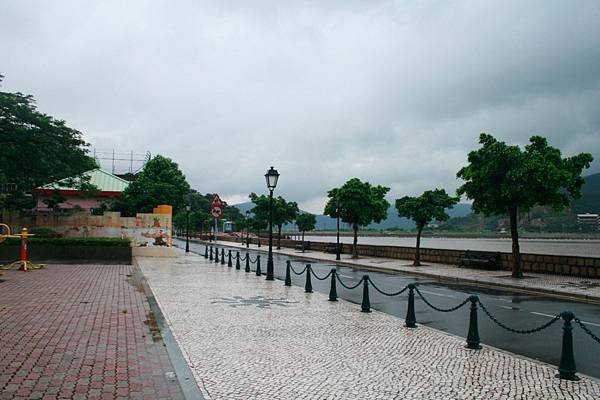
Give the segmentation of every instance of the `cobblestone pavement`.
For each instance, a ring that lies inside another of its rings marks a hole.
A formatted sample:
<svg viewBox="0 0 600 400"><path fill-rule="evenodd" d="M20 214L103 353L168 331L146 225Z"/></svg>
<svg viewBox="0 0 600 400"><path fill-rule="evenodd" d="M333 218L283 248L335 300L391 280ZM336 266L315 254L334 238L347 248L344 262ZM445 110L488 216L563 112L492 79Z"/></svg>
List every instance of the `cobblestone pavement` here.
<svg viewBox="0 0 600 400"><path fill-rule="evenodd" d="M405 328L401 319L380 312L360 313L359 306L343 301L329 302L326 295L317 293L307 294L299 287L285 287L281 281L265 281L264 277L209 262L197 255L180 253L181 257L172 259L138 258L138 262L204 394L207 399L488 399L600 399L600 381L583 376L580 382L562 381L554 377L557 368L486 346L478 352L464 348L465 340L421 326L416 329Z"/></svg>
<svg viewBox="0 0 600 400"><path fill-rule="evenodd" d="M154 328L154 321L145 295L129 282L135 267L122 265L50 265L45 269L25 273L20 271L5 271L0 287L0 399L56 399L182 399L183 395L158 332Z"/></svg>
<svg viewBox="0 0 600 400"><path fill-rule="evenodd" d="M600 303L600 279L567 276L535 273L529 272L525 273L526 279L516 279L511 277L509 271L490 271L466 268L459 268L453 265L438 264L428 262L421 266L417 267L411 265L412 260L403 260L362 256L357 260L353 260L349 254L341 254L343 265L353 266L377 270L395 271L428 276L448 280L457 280L475 283L534 291L558 295L575 297ZM329 263L335 263L335 254L313 251L302 252L284 248L273 252L275 253L295 257L305 257ZM230 246L242 249L247 248L239 243L224 241L218 241L219 246ZM250 246L253 251L265 251L266 247Z"/></svg>

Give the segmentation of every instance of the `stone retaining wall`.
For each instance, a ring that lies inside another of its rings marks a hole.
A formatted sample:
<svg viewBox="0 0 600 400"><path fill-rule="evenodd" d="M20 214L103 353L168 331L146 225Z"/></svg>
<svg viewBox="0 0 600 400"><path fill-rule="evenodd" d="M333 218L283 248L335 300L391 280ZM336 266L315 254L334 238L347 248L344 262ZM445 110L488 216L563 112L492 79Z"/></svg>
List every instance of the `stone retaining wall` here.
<svg viewBox="0 0 600 400"><path fill-rule="evenodd" d="M590 257L566 256L522 253L523 271L566 275L591 278L600 278L600 258ZM357 244L358 255L409 260L414 259L415 251L413 247L368 245ZM463 250L421 248L421 261L453 265L458 265L459 260L464 253ZM511 270L512 254L500 252L499 265L502 270ZM335 246L334 242L311 242L309 247L314 251L324 251L327 246ZM297 240L281 239L281 247L293 248L302 242ZM352 244L342 244L342 253L350 254L352 250ZM236 238L228 238L220 237L219 240L240 241ZM268 239L261 238L262 246L268 246ZM256 243L257 239L253 238L251 243ZM277 242L274 238L274 246ZM494 255L494 252L487 252Z"/></svg>

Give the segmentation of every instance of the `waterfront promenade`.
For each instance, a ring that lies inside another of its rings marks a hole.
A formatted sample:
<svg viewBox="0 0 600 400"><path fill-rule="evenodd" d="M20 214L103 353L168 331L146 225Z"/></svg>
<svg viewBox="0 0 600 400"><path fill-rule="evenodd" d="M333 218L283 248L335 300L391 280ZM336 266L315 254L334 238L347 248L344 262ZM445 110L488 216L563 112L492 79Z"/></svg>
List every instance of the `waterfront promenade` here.
<svg viewBox="0 0 600 400"><path fill-rule="evenodd" d="M366 270L390 272L399 272L430 277L447 281L471 283L481 286L488 286L518 290L535 293L546 294L592 302L600 302L600 279L527 272L526 279L515 279L510 276L510 271L497 270L491 271L469 268L459 268L454 265L448 265L428 262L424 262L422 266L416 267L412 265L412 260L403 260L373 257L361 257L355 260L351 258L351 254L341 254L341 261L335 261L335 255L318 251L308 251L303 252L283 247L279 250L274 249L274 254L279 254L294 258L302 258L327 263L344 265ZM247 246L238 242L218 241L217 246L226 246L236 249L243 253ZM250 245L252 251L267 252L268 246L262 246Z"/></svg>
<svg viewBox="0 0 600 400"><path fill-rule="evenodd" d="M199 255L178 251L178 258L137 258L138 263L206 399L536 399L597 399L600 395L600 381L584 376L580 382L563 381L555 378L556 367L485 346L480 351L466 350L464 340L423 326L413 329L405 328L403 320L380 312L361 313L356 305L343 301L329 302L326 295L315 293L306 293L299 287L285 287L281 281L267 281L262 277L212 262Z"/></svg>

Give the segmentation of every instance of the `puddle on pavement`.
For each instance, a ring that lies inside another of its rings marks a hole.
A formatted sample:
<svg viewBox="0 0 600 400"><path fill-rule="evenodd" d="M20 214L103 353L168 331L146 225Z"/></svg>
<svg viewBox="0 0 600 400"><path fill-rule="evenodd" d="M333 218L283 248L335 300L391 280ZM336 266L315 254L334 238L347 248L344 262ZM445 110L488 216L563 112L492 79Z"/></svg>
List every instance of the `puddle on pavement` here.
<svg viewBox="0 0 600 400"><path fill-rule="evenodd" d="M147 319L143 321L146 326L148 326L149 329L152 336L152 340L155 342L161 341L162 339L161 332L153 313L149 311L146 315Z"/></svg>

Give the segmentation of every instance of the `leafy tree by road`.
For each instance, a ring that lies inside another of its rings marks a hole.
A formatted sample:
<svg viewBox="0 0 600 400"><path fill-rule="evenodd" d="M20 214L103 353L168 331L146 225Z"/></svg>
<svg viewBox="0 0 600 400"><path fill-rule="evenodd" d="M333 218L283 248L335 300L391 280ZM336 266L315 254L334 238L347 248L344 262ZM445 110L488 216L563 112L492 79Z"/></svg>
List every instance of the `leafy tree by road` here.
<svg viewBox="0 0 600 400"><path fill-rule="evenodd" d="M135 181L131 182L128 186L122 193L115 205L115 209L127 215L134 215L137 213L145 213L152 212L152 209L161 204L172 205L174 214L184 209L186 202L186 198L190 189L185 177L176 163L169 158L158 155L147 162Z"/></svg>
<svg viewBox="0 0 600 400"><path fill-rule="evenodd" d="M277 248L280 248L281 231L284 224L293 222L295 220L299 210L296 202L288 202L283 197L279 196L273 199L273 225L277 227L278 233L278 237ZM269 196L265 195L258 195L252 192L249 196L251 201L256 205L252 210L253 214L258 218L267 221L268 225L269 215Z"/></svg>
<svg viewBox="0 0 600 400"><path fill-rule="evenodd" d="M390 188L378 185L374 186L367 182L363 182L357 178L353 178L346 182L342 187L331 189L328 193L329 199L325 207L324 214L335 218L339 215L342 221L351 225L354 233L353 250L352 258L358 258L357 249L357 244L358 230L359 226L365 226L373 222L379 223L387 217L387 211L389 207L389 202L385 200L385 196L388 192Z"/></svg>
<svg viewBox="0 0 600 400"><path fill-rule="evenodd" d="M34 204L31 198L27 198L25 194L36 187L69 177L74 177L86 171L97 168L97 164L92 157L88 156L88 145L82 138L81 132L67 126L65 121L54 118L38 111L33 96L20 93L0 92L0 190L0 208L12 209L31 208ZM4 77L0 74L0 83Z"/></svg>
<svg viewBox="0 0 600 400"><path fill-rule="evenodd" d="M398 216L411 219L416 223L417 233L414 266L420 266L420 241L423 228L428 224L434 220L439 221L447 221L449 217L445 210L454 206L459 200L458 198L449 196L444 189L426 190L421 196L415 197L406 196L396 200L395 206L398 211Z"/></svg>
<svg viewBox="0 0 600 400"><path fill-rule="evenodd" d="M302 250L304 253L304 239L306 231L311 231L315 229L316 221L316 216L310 213L300 213L296 218L295 222L297 226L298 230L302 231Z"/></svg>
<svg viewBox="0 0 600 400"><path fill-rule="evenodd" d="M520 212L526 212L536 205L550 206L557 210L567 207L572 199L579 198L584 180L581 176L583 169L588 168L593 159L589 153L581 153L572 157L563 158L559 149L549 146L545 137L533 136L523 150L519 146L506 144L483 132L479 137L480 148L468 154L468 165L458 171L457 176L466 182L456 191L460 195L464 194L473 201L472 210L489 215L508 214L512 241L512 277L523 278L518 235L518 216Z"/></svg>

